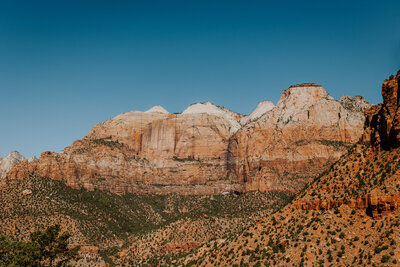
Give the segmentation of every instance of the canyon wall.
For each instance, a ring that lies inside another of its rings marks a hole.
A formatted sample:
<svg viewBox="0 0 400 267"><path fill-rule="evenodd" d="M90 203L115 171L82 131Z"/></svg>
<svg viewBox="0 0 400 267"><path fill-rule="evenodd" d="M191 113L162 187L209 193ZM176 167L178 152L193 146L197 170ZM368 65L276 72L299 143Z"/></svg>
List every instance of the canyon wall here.
<svg viewBox="0 0 400 267"><path fill-rule="evenodd" d="M304 84L291 87L285 91L275 107L270 101L260 102L256 109L247 117L214 105L209 102L192 104L182 114L171 114L158 105L145 112L133 111L119 115L108 121L95 125L86 137L75 142L60 153L44 152L39 159L30 162L24 161L15 165L7 175L7 179L23 178L32 173L58 180L64 181L73 188L81 188L107 190L117 193L167 193L194 194L216 194L224 192L259 190L263 191L274 190L296 191L347 151L347 148L357 141L362 134L364 122L363 110L370 105L361 97L352 97L344 96L337 102L320 86L315 84Z"/></svg>
<svg viewBox="0 0 400 267"><path fill-rule="evenodd" d="M399 90L400 76L400 70L394 77L393 74L390 78L385 80L382 85L382 91L383 103L371 107L365 111L365 127L366 129L363 135L363 140L370 143L374 148L385 149L395 148L400 146L400 113L399 102L400 94Z"/></svg>
<svg viewBox="0 0 400 267"><path fill-rule="evenodd" d="M250 122L233 135L229 144L230 177L241 177L245 185L245 190L291 190L295 191L303 187L305 183L312 181L313 177L327 168L348 150L350 146L358 141L363 131L364 116L362 111L370 105L361 97L342 96L340 101L336 101L326 92L324 88L316 84L301 84L303 85L292 86L283 92L283 94L275 107L258 119Z"/></svg>

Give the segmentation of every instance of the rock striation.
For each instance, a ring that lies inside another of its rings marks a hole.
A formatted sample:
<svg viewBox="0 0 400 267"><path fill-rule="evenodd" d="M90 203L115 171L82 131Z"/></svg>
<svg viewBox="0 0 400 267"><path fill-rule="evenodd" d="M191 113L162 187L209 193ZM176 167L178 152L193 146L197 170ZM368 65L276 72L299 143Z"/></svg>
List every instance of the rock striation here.
<svg viewBox="0 0 400 267"><path fill-rule="evenodd" d="M243 126L249 122L254 121L258 119L267 112L274 108L276 106L270 101L265 101L258 103L257 108L247 116L243 117L240 121Z"/></svg>
<svg viewBox="0 0 400 267"><path fill-rule="evenodd" d="M256 265L281 266L313 266L317 261L322 265L334 264L346 266L355 265L373 265L377 263L389 266L398 265L397 249L400 236L395 234L400 230L400 149L398 145L400 140L397 134L398 90L400 72L384 82L382 88L384 103L366 109L367 119L365 125L364 142L357 142L347 153L314 179L312 183L299 192L293 200L277 212L258 221L232 240L228 240L215 248L208 244L198 249L184 263L196 260L196 264L203 266L213 265L230 266L246 262ZM352 113L363 109L367 104L354 98L343 96L339 102L348 113L348 121L359 116ZM331 101L316 91L313 95L322 96L323 101ZM285 165L290 166L289 160Z"/></svg>
<svg viewBox="0 0 400 267"><path fill-rule="evenodd" d="M295 208L303 210L326 210L344 205L344 204L348 205L351 209L358 209L365 210L367 215L371 216L372 218L377 219L389 214L395 211L397 211L400 206L400 193L385 194L379 190L375 190L368 194L363 196L359 196L355 198L347 199L327 199L305 200L298 200L294 205Z"/></svg>
<svg viewBox="0 0 400 267"><path fill-rule="evenodd" d="M34 172L41 176L64 181L73 188L83 187L92 190L96 188L103 190L109 190L116 193L149 193L171 193L175 192L183 194L215 194L227 191L241 191L242 185L236 181L227 179L227 152L228 144L231 133L240 127L239 121L242 116L207 102L191 105L181 114L171 114L163 111L162 107L155 107L146 112L133 111L119 115L108 121L95 125L88 135L81 140L76 141L60 153L44 152L38 160L29 163L25 161L11 171L8 176L12 178L21 178L30 173Z"/></svg>
<svg viewBox="0 0 400 267"><path fill-rule="evenodd" d="M365 108L370 106L361 96L354 97L344 96L338 101L334 100L323 87L316 84L299 84L291 87L284 91L276 106L269 110L256 120L248 123L231 137L229 152L229 177L238 177L245 185L245 190L298 190L306 183L311 181L313 177L323 171L347 151L348 147L357 142L363 131L364 116L362 112Z"/></svg>
<svg viewBox="0 0 400 267"><path fill-rule="evenodd" d="M192 194L219 194L223 192L258 190L284 190L295 191L311 180L313 176L325 169L347 151L348 147L357 141L361 135L364 122L363 109L370 105L361 97L343 97L337 102L321 86L314 84L304 84L291 87L285 91L275 107L270 101L261 102L249 116L244 116L208 102L192 104L180 114L171 114L159 105L145 112L133 111L121 114L110 120L95 125L86 137L75 142L60 153L44 152L39 159L19 163L7 174L10 179L27 177L31 172L41 176L64 181L73 188L81 188L107 190L117 193L169 193Z"/></svg>

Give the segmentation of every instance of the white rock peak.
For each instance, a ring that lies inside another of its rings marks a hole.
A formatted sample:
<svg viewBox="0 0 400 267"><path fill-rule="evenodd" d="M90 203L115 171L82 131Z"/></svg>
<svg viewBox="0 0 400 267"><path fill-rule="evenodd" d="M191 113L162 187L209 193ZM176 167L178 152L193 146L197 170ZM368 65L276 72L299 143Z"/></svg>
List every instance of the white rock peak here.
<svg viewBox="0 0 400 267"><path fill-rule="evenodd" d="M11 151L9 155L0 161L0 178L4 178L9 170L16 164L26 159L17 151Z"/></svg>
<svg viewBox="0 0 400 267"><path fill-rule="evenodd" d="M209 102L200 103L196 103L191 105L185 109L182 113L183 115L188 114L198 114L205 113L211 115L219 116L224 118L230 122L231 126L230 132L233 133L237 131L237 130L241 128L241 126L238 120L239 118L238 114L235 113L227 109L220 107L217 106L208 101Z"/></svg>
<svg viewBox="0 0 400 267"><path fill-rule="evenodd" d="M144 112L147 113L162 113L169 114L169 112L161 106L159 105L157 105L153 107L146 111Z"/></svg>
<svg viewBox="0 0 400 267"><path fill-rule="evenodd" d="M225 114L226 112L220 108L208 101L209 102L199 103L195 103L188 106L182 113L183 114L195 114L204 113L216 115Z"/></svg>
<svg viewBox="0 0 400 267"><path fill-rule="evenodd" d="M4 159L18 160L21 161L26 159L17 151L13 151L11 152L10 152L8 156Z"/></svg>
<svg viewBox="0 0 400 267"><path fill-rule="evenodd" d="M28 162L34 162L38 160L36 156L31 156L28 160Z"/></svg>
<svg viewBox="0 0 400 267"><path fill-rule="evenodd" d="M309 106L316 102L322 98L326 98L332 100L334 100L326 91L323 87L315 84L300 84L302 85L297 85L289 87L289 89L285 90L282 95L277 104L277 108L278 107L284 110L285 109L300 109L306 106Z"/></svg>
<svg viewBox="0 0 400 267"><path fill-rule="evenodd" d="M266 101L268 100L260 102L259 102L255 110L251 112L248 116L241 118L240 122L243 126L244 125L249 122L252 121L256 120L266 113L274 108L276 106L270 101Z"/></svg>

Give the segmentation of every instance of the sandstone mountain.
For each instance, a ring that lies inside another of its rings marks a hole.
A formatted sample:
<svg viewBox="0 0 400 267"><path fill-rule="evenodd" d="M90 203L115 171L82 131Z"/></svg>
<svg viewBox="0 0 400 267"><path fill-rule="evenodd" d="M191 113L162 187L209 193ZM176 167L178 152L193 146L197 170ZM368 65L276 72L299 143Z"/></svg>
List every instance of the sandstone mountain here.
<svg viewBox="0 0 400 267"><path fill-rule="evenodd" d="M101 189L117 193L137 192L146 193L215 194L225 192L257 190L265 191L283 190L296 191L318 173L325 169L347 151L347 148L357 141L361 135L364 121L363 110L370 105L361 97L343 97L337 102L321 86L314 84L303 84L291 87L285 91L275 107L270 101L261 102L249 116L243 116L209 102L192 104L180 114L171 114L158 105L145 112L133 111L121 114L108 121L95 125L86 137L75 142L60 153L44 152L38 160L20 162L7 174L10 179L26 177L30 173L35 173L41 176L64 181L73 188Z"/></svg>
<svg viewBox="0 0 400 267"><path fill-rule="evenodd" d="M243 116L245 117L241 118L240 123L243 125L247 124L248 122L256 120L269 111L275 107L275 105L270 101L262 101L264 102L259 102L255 110L251 112L248 116Z"/></svg>
<svg viewBox="0 0 400 267"><path fill-rule="evenodd" d="M20 153L16 151L11 151L8 156L3 159L0 156L0 179L5 177L8 171L16 164L25 160L25 159Z"/></svg>
<svg viewBox="0 0 400 267"><path fill-rule="evenodd" d="M305 85L292 86L285 91L275 107L271 109L256 120L250 122L233 135L229 144L229 161L232 165L229 169L230 177L239 177L244 183L247 190L298 190L307 182L311 181L313 177L327 168L349 149L348 148L360 138L363 130L364 117L362 112L365 108L371 106L361 97L353 97L344 96L338 101L334 100L321 86L314 84L303 84Z"/></svg>
<svg viewBox="0 0 400 267"><path fill-rule="evenodd" d="M399 90L400 70L397 75L385 80L382 87L383 104L368 108L365 112L367 118L362 141L357 143L342 157L327 170L317 177L309 187L302 190L292 202L274 215L261 219L240 235L200 247L191 256L180 258L180 263L199 266L217 265L222 266L337 266L398 266L400 262L400 249L398 245L400 241L400 151L398 147L400 137L397 133L398 118L396 114L400 106L397 97Z"/></svg>

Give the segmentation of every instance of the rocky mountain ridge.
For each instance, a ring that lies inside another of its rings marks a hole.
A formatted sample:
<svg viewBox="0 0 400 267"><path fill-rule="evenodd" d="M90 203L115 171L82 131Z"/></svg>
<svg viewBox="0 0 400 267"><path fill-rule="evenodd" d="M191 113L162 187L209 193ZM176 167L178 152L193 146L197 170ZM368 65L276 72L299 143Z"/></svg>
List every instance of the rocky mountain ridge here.
<svg viewBox="0 0 400 267"><path fill-rule="evenodd" d="M357 142L363 131L364 116L361 111L370 106L362 97L350 97L344 96L338 101L334 100L321 86L314 84L306 84L304 87L300 85L293 86L283 92L282 96L275 107L255 121L250 122L232 136L229 149L231 166L230 171L230 177L241 177L245 183L246 190L268 190L272 188L280 190L298 190L306 183L311 181L313 177L327 168L347 151L348 147ZM353 104L351 109L348 103Z"/></svg>
<svg viewBox="0 0 400 267"><path fill-rule="evenodd" d="M311 180L313 176L325 169L347 151L348 147L357 141L361 135L364 122L362 110L370 105L361 97L343 97L337 102L321 86L314 84L295 85L284 91L276 106L267 101L261 102L249 116L244 116L208 102L192 104L182 114L171 114L158 105L145 112L134 111L123 113L108 121L95 125L86 137L75 142L60 153L44 152L38 160L32 162L24 161L16 165L8 173L8 179L23 178L32 172L41 176L64 181L73 188L79 188L108 190L115 193L165 193L198 194L217 194L225 192L258 190L265 191L281 190L294 192Z"/></svg>
<svg viewBox="0 0 400 267"><path fill-rule="evenodd" d="M200 247L191 255L182 258L179 263L200 266L212 265L227 266L241 265L250 266L397 266L400 261L400 249L398 245L400 241L400 152L398 145L400 139L396 127L399 119L396 114L400 107L397 97L399 88L400 72L383 82L382 89L383 103L365 109L366 122L362 139L328 169L315 178L311 184L305 188L285 207L271 216L262 219L238 236Z"/></svg>

